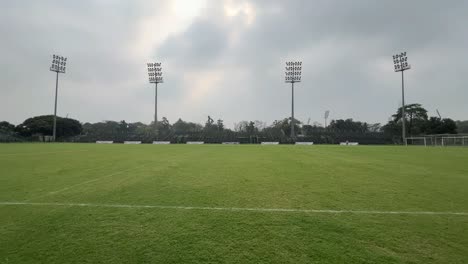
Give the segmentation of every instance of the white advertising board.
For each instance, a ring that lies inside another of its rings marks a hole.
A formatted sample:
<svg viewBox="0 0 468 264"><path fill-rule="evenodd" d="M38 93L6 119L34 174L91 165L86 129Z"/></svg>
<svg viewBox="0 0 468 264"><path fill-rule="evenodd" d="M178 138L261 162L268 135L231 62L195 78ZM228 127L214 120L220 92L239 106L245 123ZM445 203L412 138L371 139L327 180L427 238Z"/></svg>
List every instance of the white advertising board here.
<svg viewBox="0 0 468 264"><path fill-rule="evenodd" d="M112 141L96 141L97 144L111 144L114 142Z"/></svg>
<svg viewBox="0 0 468 264"><path fill-rule="evenodd" d="M355 146L360 144L357 142L341 142L340 145Z"/></svg>
<svg viewBox="0 0 468 264"><path fill-rule="evenodd" d="M124 141L124 144L141 144L141 141Z"/></svg>
<svg viewBox="0 0 468 264"><path fill-rule="evenodd" d="M311 142L295 142L295 145L312 145L315 143Z"/></svg>
<svg viewBox="0 0 468 264"><path fill-rule="evenodd" d="M171 142L169 141L153 141L152 145L153 144L171 144Z"/></svg>
<svg viewBox="0 0 468 264"><path fill-rule="evenodd" d="M202 141L187 141L186 144L204 144L204 142Z"/></svg>

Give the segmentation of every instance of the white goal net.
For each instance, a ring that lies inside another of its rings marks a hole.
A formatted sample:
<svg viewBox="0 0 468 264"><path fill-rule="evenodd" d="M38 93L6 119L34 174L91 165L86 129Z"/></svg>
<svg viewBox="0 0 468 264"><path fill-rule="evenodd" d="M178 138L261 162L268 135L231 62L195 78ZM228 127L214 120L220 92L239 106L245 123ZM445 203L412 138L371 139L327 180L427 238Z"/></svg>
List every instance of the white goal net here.
<svg viewBox="0 0 468 264"><path fill-rule="evenodd" d="M426 146L427 146L428 140L426 137L409 137L407 138L406 139L406 145Z"/></svg>
<svg viewBox="0 0 468 264"><path fill-rule="evenodd" d="M441 145L444 146L468 146L468 136L453 136L451 137L442 137L441 140Z"/></svg>
<svg viewBox="0 0 468 264"><path fill-rule="evenodd" d="M459 146L463 147L464 146L468 147L468 135L429 135L425 136L415 137L410 137L406 138L406 145L433 146L440 146L444 147L455 146Z"/></svg>

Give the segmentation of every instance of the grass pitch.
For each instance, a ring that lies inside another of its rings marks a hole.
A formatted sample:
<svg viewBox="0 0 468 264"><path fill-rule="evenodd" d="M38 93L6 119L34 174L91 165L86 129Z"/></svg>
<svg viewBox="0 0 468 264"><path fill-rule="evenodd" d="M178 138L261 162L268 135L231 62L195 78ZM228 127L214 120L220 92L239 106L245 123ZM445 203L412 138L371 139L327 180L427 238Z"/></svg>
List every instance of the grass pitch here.
<svg viewBox="0 0 468 264"><path fill-rule="evenodd" d="M468 256L468 148L440 148L377 146L283 146L159 145L31 144L0 144L0 263L466 263Z"/></svg>

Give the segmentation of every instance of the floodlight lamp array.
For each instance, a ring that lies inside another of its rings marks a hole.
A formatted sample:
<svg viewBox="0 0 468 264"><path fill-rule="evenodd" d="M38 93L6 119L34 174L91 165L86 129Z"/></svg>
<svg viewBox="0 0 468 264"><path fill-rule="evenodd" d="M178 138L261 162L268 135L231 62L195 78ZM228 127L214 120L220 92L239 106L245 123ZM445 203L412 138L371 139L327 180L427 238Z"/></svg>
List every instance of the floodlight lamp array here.
<svg viewBox="0 0 468 264"><path fill-rule="evenodd" d="M66 72L66 68L67 58L62 56L57 55L53 55L52 66L51 64L50 71L52 71L60 73L64 73Z"/></svg>
<svg viewBox="0 0 468 264"><path fill-rule="evenodd" d="M398 72L410 69L412 65L408 64L408 59L406 53L407 52L402 52L402 53L394 55L393 56L394 68L395 72Z"/></svg>
<svg viewBox="0 0 468 264"><path fill-rule="evenodd" d="M149 80L150 83L163 83L162 70L162 68L161 63L147 63Z"/></svg>
<svg viewBox="0 0 468 264"><path fill-rule="evenodd" d="M289 83L300 82L301 80L302 62L296 61L289 61L291 62L286 62L285 73L285 82Z"/></svg>

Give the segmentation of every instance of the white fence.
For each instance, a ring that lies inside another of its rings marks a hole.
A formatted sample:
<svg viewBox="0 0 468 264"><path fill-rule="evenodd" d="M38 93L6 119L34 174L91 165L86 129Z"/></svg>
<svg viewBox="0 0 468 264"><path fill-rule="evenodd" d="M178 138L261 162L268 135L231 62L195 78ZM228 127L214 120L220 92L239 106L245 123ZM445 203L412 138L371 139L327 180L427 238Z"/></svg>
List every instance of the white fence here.
<svg viewBox="0 0 468 264"><path fill-rule="evenodd" d="M237 145L241 143L239 142L222 142L222 144L235 145Z"/></svg>

